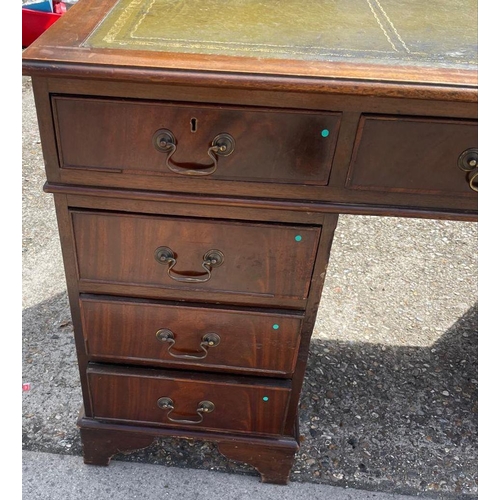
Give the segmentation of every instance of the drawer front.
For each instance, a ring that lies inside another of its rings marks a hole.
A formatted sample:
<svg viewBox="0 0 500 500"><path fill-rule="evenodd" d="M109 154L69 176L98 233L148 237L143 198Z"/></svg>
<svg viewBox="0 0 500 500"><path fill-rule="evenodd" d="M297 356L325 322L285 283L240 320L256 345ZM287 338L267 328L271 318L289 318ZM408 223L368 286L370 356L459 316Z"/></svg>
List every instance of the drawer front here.
<svg viewBox="0 0 500 500"><path fill-rule="evenodd" d="M170 289L214 291L273 298L280 297L303 299L307 297L321 228L233 222L120 214L72 211L72 217L80 281L127 285L131 287L136 285ZM199 299L203 301L208 297L204 296Z"/></svg>
<svg viewBox="0 0 500 500"><path fill-rule="evenodd" d="M234 108L219 106L193 106L153 102L82 98L53 97L53 105L61 168L85 168L146 175L164 175L181 177L202 176L206 179L321 185L328 183L340 121L340 114L248 108ZM228 155L229 150L210 156L209 149L220 134L230 134L235 151ZM167 129L174 138L175 150L162 148L158 141L165 137L156 132Z"/></svg>
<svg viewBox="0 0 500 500"><path fill-rule="evenodd" d="M242 310L217 309L172 305L142 301L90 298L82 296L80 300L83 329L89 356L94 360L144 364L199 369L227 369L236 372L270 375L290 375L293 371L299 347L302 315L294 314L275 314Z"/></svg>
<svg viewBox="0 0 500 500"><path fill-rule="evenodd" d="M93 417L104 420L192 429L197 429L276 435L282 433L283 423L291 391L288 383L265 384L248 377L243 379L218 376L196 376L189 374L180 374L158 370L134 370L93 367L91 364L87 371L91 394ZM204 401L212 404L204 407L213 410L205 412L199 408ZM166 404L167 397L172 403Z"/></svg>
<svg viewBox="0 0 500 500"><path fill-rule="evenodd" d="M430 119L387 116L366 116L361 117L348 177L347 187L355 189L414 194L477 197L477 193L469 187L470 174L458 167L458 159L465 150L478 147L478 130L477 121L442 119Z"/></svg>

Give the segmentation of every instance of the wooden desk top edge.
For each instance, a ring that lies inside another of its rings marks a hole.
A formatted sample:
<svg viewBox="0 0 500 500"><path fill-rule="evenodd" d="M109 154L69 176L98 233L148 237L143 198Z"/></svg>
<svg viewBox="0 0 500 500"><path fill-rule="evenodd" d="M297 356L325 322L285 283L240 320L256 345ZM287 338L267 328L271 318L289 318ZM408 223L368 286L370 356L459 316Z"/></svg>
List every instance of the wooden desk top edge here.
<svg viewBox="0 0 500 500"><path fill-rule="evenodd" d="M106 10L113 6L116 0L89 0L76 4L56 23L23 52L23 74L29 76L67 77L110 79L122 81L161 83L201 86L211 85L230 88L256 88L274 90L340 94L404 97L420 99L437 99L468 102L478 102L478 72L476 66L469 69L422 66L411 66L342 62L267 59L263 58L114 49L91 49L83 44ZM79 23L66 22L77 18Z"/></svg>

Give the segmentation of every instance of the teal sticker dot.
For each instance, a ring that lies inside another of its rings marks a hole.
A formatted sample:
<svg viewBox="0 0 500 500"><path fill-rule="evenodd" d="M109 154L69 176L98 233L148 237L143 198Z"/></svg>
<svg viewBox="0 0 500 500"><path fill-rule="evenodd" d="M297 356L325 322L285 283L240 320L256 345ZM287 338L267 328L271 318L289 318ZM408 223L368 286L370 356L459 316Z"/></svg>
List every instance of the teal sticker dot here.
<svg viewBox="0 0 500 500"><path fill-rule="evenodd" d="M263 399L263 401L267 402L269 399L267 396L265 396L261 399Z"/></svg>
<svg viewBox="0 0 500 500"><path fill-rule="evenodd" d="M295 237L295 241L299 242L300 241L302 240L302 236L300 235L296 235Z"/></svg>
<svg viewBox="0 0 500 500"><path fill-rule="evenodd" d="M330 133L328 129L324 129L324 131L323 129L321 133L322 137L324 137L325 138L329 136L329 132Z"/></svg>
<svg viewBox="0 0 500 500"><path fill-rule="evenodd" d="M278 330L279 328L279 324L274 324L273 327L274 330Z"/></svg>

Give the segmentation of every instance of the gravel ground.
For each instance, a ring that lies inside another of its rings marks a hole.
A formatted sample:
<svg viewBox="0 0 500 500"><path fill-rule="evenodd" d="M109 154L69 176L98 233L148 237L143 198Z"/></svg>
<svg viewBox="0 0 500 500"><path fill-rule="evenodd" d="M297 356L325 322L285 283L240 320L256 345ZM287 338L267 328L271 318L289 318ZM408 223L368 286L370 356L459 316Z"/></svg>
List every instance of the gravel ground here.
<svg viewBox="0 0 500 500"><path fill-rule="evenodd" d="M478 497L477 472L477 223L355 216L341 216L332 248L330 264L313 339L300 407L301 446L290 480L438 498L471 499ZM31 382L31 390L23 393L23 450L81 455L81 445L76 425L81 399L73 336L52 198L41 191L45 175L29 77L23 79L23 382ZM173 439L160 441L146 450L114 459L255 475L253 468L224 459L212 444Z"/></svg>

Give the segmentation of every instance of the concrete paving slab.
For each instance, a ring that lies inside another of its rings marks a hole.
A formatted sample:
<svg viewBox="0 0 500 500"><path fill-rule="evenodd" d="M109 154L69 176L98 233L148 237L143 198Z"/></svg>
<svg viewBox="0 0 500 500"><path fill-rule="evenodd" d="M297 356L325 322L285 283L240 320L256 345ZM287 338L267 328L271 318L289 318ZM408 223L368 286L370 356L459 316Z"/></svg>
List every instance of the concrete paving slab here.
<svg viewBox="0 0 500 500"><path fill-rule="evenodd" d="M195 500L206 499L229 500L261 500L270 499L291 500L414 500L415 497L386 493L370 492L346 489L327 485L294 482L287 486L282 486L259 483L253 478L203 470L195 470L146 464L134 464L126 462L113 461L106 467L84 465L80 457L25 451L23 455L23 500L78 500L115 499L126 500L139 499L143 500L170 499Z"/></svg>

